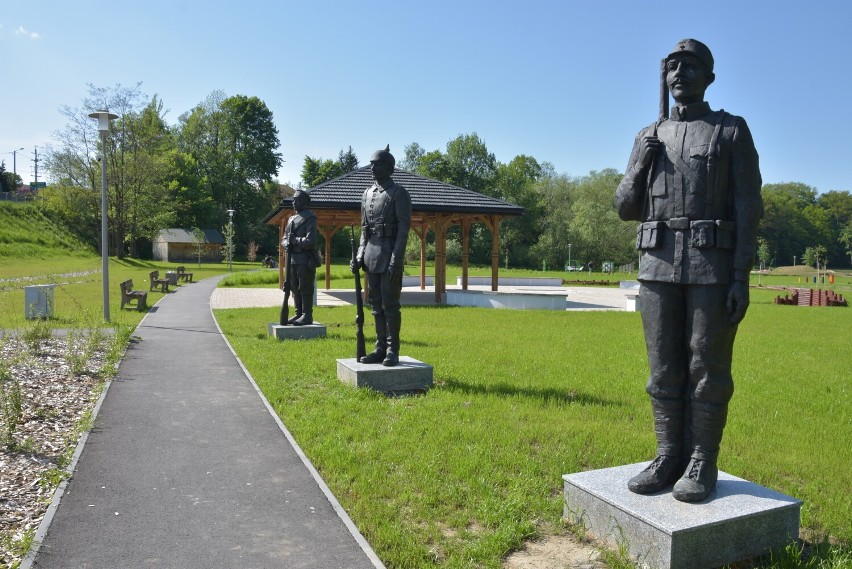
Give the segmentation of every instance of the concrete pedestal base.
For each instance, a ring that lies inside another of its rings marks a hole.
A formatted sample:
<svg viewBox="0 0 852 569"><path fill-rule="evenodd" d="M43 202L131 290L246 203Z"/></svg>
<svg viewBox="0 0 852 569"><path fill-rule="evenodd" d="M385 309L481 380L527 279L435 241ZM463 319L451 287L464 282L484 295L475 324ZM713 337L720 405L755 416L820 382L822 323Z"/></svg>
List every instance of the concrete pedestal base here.
<svg viewBox="0 0 852 569"><path fill-rule="evenodd" d="M345 383L357 387L368 387L377 391L394 394L419 392L424 391L433 385L433 367L427 364L406 356L400 356L398 366L386 367L380 364L360 364L355 358L337 359L337 374L339 379Z"/></svg>
<svg viewBox="0 0 852 569"><path fill-rule="evenodd" d="M301 326L282 326L277 323L268 323L268 334L280 340L292 340L307 339L322 338L326 337L326 326L315 322L313 324Z"/></svg>
<svg viewBox="0 0 852 569"><path fill-rule="evenodd" d="M651 495L636 495L627 489L627 480L650 464L646 462L599 470L564 475L564 515L567 520L583 525L596 537L614 545L627 544L630 554L646 567L661 569L701 569L717 567L766 553L771 549L783 547L798 537L801 501L722 472L714 491L704 502L691 504L679 502L672 497L670 489Z"/></svg>

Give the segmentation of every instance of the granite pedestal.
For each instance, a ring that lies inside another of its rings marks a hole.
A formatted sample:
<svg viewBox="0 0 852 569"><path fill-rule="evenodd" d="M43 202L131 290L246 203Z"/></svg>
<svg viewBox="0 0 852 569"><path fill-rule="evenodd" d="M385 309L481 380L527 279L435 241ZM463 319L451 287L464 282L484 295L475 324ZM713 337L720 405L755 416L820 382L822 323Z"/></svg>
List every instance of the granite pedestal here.
<svg viewBox="0 0 852 569"><path fill-rule="evenodd" d="M381 392L396 394L421 392L430 388L433 384L433 367L407 356L400 356L398 366L386 367L381 364L361 364L355 358L343 359L337 359L337 375L340 380L355 387L368 387Z"/></svg>
<svg viewBox="0 0 852 569"><path fill-rule="evenodd" d="M718 567L766 553L771 549L781 548L798 538L801 501L722 472L715 489L705 501L698 503L682 503L672 497L671 488L652 495L638 495L627 490L627 480L650 464L646 462L593 471L564 475L564 516L568 521L582 525L596 537L615 545L626 544L631 555L645 567L660 569L701 569Z"/></svg>
<svg viewBox="0 0 852 569"><path fill-rule="evenodd" d="M288 326L282 326L277 323L268 323L268 334L280 340L293 340L323 338L326 337L326 326L315 322L313 324L300 326L286 325Z"/></svg>

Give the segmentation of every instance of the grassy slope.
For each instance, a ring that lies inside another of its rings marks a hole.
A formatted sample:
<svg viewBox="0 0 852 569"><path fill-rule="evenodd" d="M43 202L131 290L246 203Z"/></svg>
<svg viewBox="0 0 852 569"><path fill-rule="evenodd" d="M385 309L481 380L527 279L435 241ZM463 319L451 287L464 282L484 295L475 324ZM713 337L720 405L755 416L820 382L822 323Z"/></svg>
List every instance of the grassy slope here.
<svg viewBox="0 0 852 569"><path fill-rule="evenodd" d="M54 284L55 318L47 322L54 327L70 327L83 318L102 316L103 309L101 257L94 249L76 239L71 231L55 224L40 213L35 205L0 202L0 329L24 328L28 324L24 319L24 286L39 284ZM109 258L109 301L112 322L135 327L145 313L130 309L120 310L121 295L119 285L124 280L133 279L135 289L149 290L149 273L156 269L162 273L175 268L178 264L159 262ZM204 264L201 268L187 263L187 270L193 272L195 280L227 272L228 264ZM154 291L148 293L148 303L151 307L164 294ZM235 263L234 270L244 270L249 267L243 263Z"/></svg>

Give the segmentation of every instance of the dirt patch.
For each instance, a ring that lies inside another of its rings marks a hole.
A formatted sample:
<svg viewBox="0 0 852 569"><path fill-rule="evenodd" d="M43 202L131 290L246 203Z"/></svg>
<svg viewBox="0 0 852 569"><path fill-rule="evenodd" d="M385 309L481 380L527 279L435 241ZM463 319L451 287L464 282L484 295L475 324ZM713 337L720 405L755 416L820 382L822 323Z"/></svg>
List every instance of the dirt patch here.
<svg viewBox="0 0 852 569"><path fill-rule="evenodd" d="M555 536L549 536L534 542L528 542L523 550L512 553L503 563L503 569L606 569L606 565L599 560L600 554L598 550L589 543L585 543L570 535L559 535Z"/></svg>

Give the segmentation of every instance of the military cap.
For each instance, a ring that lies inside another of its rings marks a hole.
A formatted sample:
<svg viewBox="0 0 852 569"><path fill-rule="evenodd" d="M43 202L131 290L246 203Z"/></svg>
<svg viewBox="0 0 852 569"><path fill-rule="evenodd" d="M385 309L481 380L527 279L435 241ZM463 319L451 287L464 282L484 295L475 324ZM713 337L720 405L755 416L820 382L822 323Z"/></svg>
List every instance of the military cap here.
<svg viewBox="0 0 852 569"><path fill-rule="evenodd" d="M310 194L306 191L302 189L296 189L293 195L293 199L295 202L295 199L301 197L306 200L307 203L310 203Z"/></svg>
<svg viewBox="0 0 852 569"><path fill-rule="evenodd" d="M388 144L385 149L374 152L370 158L370 162L383 162L388 163L391 167L395 167L395 160L394 156L390 153Z"/></svg>
<svg viewBox="0 0 852 569"><path fill-rule="evenodd" d="M711 73L714 67L714 60L711 51L706 45L699 41L694 39L683 39L677 43L675 47L666 59L671 58L679 53L689 53L693 55L707 67Z"/></svg>

